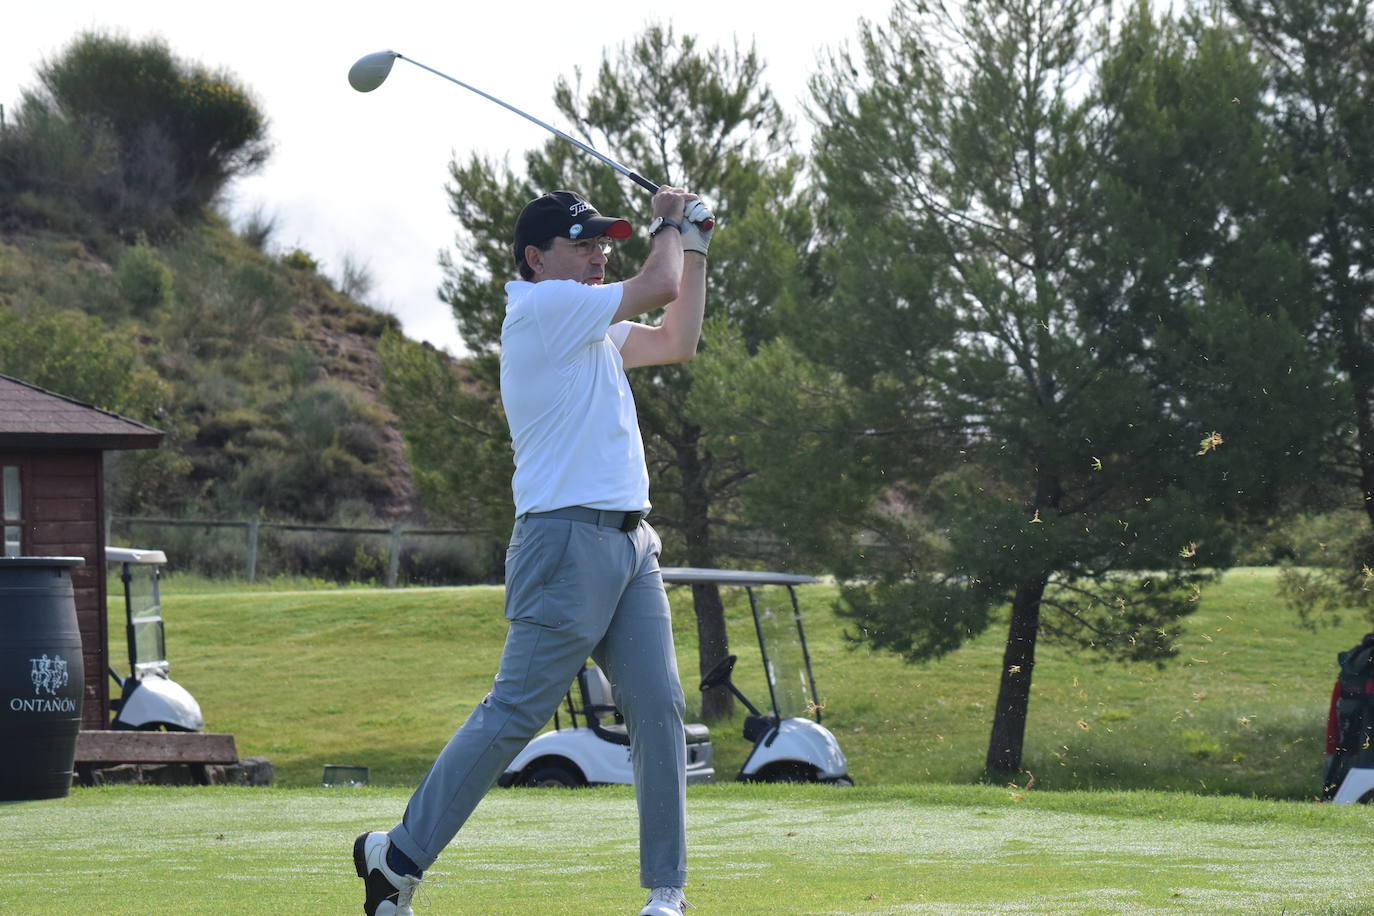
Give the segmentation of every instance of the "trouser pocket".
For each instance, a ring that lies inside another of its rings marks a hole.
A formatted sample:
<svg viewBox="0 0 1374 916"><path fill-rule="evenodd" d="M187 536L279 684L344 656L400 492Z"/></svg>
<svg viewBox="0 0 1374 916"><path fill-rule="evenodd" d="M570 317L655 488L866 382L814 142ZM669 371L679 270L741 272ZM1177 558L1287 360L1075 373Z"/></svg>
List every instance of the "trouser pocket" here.
<svg viewBox="0 0 1374 916"><path fill-rule="evenodd" d="M518 521L507 550L506 562L504 615L506 619L523 621L546 627L555 627L565 624L570 617L572 602L560 599L560 593L567 591L577 570L568 553L574 522L558 519L526 519Z"/></svg>

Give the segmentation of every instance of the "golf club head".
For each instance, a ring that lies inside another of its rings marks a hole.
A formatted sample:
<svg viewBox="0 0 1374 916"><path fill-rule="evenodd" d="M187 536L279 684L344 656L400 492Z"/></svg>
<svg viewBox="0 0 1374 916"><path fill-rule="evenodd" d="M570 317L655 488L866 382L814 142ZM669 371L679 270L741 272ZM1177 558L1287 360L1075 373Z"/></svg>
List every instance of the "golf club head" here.
<svg viewBox="0 0 1374 916"><path fill-rule="evenodd" d="M348 78L350 85L358 92L370 92L382 84L389 74L396 58L400 56L397 52L387 50L366 55L355 62L349 69Z"/></svg>

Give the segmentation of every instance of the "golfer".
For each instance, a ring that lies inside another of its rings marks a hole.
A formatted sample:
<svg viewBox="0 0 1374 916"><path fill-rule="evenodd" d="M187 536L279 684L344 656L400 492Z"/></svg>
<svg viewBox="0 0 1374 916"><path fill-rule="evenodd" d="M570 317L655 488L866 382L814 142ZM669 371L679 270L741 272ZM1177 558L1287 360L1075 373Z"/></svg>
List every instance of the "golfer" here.
<svg viewBox="0 0 1374 916"><path fill-rule="evenodd" d="M510 625L493 688L449 741L413 795L401 822L388 833L366 832L354 842L355 867L366 883L365 912L371 916L408 915L415 887L507 765L549 719L584 661L591 656L611 680L618 706L627 720L639 820L640 881L651 892L640 916L679 916L686 905L684 701L675 660L669 609L658 563L661 541L644 519L649 507L647 470L634 402L624 369L691 360L698 345L704 310L709 211L695 194L664 186L652 198L651 252L638 275L621 283L605 283L610 241L630 237L630 222L602 216L582 197L569 191L553 191L527 204L515 224L513 255L522 279L508 283L501 353L501 392L514 448L513 488L516 518L506 557L505 615ZM659 327L628 320L666 306Z"/></svg>

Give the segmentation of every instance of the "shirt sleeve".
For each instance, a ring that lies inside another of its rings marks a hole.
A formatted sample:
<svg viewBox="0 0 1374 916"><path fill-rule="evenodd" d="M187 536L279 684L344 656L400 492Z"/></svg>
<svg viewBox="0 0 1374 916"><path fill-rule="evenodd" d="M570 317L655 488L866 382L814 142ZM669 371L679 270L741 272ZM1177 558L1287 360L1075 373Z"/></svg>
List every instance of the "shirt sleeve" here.
<svg viewBox="0 0 1374 916"><path fill-rule="evenodd" d="M622 349L635 323L628 321L621 321L611 325L607 332L607 335L613 344L618 350Z"/></svg>
<svg viewBox="0 0 1374 916"><path fill-rule="evenodd" d="M588 346L604 339L620 304L623 290L623 284L588 285L574 281L551 280L534 284L535 290L530 312L539 326L545 349L553 360L559 362Z"/></svg>

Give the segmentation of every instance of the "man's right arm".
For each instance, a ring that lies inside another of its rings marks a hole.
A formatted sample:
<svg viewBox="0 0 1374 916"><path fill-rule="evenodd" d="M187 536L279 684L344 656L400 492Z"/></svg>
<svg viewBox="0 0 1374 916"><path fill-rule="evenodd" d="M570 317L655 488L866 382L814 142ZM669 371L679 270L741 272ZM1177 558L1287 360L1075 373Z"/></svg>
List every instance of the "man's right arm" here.
<svg viewBox="0 0 1374 916"><path fill-rule="evenodd" d="M653 238L650 255L636 276L624 282L621 303L611 322L623 321L665 306L677 299L682 278L684 257L680 232L666 227ZM664 186L656 193L653 200L653 217L665 217L681 224L686 201L697 198L681 189Z"/></svg>

